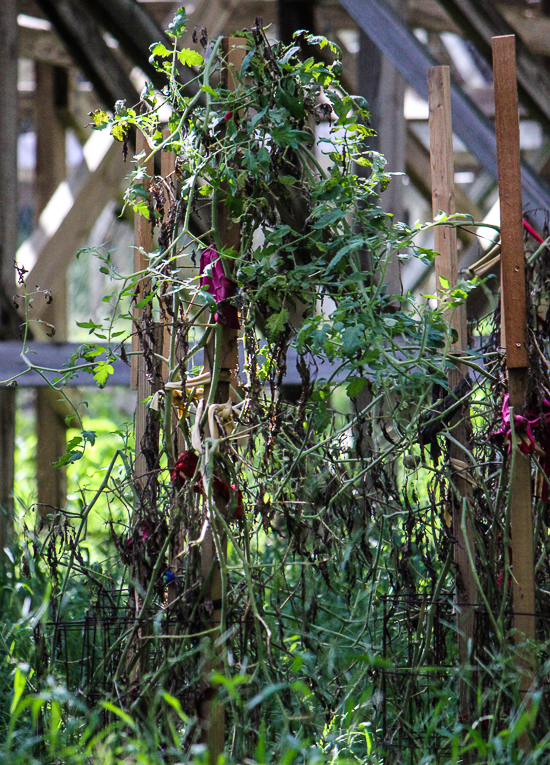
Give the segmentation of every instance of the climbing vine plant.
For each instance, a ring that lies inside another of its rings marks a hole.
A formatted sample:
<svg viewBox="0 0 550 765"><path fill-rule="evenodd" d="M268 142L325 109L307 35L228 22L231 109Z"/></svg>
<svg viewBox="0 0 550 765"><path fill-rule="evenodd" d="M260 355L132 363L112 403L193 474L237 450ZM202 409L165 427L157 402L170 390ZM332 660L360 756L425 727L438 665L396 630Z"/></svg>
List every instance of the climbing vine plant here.
<svg viewBox="0 0 550 765"><path fill-rule="evenodd" d="M395 688L394 712L382 711L387 626L386 599L432 597L430 609L393 633L394 656L401 660L413 644L416 664L457 656L452 636L432 645L435 609L452 591L452 532L448 519L449 467L437 444L460 400L472 397L480 435L472 447L478 520L499 516L498 501L506 485L506 453L487 438L496 429L494 400L503 393L500 357L492 345L492 372L482 368L475 352L465 361L474 374L455 396L445 398L454 337L444 316L465 300L474 282L460 282L436 309L402 291L393 275L409 259L433 260L434 254L415 245L420 226L410 229L380 207L379 194L390 181L383 156L371 150L368 104L342 89L340 50L324 38L298 32L291 46L270 42L260 20L236 39L243 64L230 70L230 88L220 42L199 33L203 53L177 47L187 20L180 9L168 31L174 45L154 44L150 57L167 79L162 94L146 86L137 107L118 102L113 117L99 111L92 114L94 129L107 130L129 150L137 130L146 138L147 151L136 156L124 202L147 220L158 242L139 272L121 275L107 254L99 254L116 287L108 320L84 324L94 336L62 371L59 386L77 369L88 369L103 387L118 356L128 361L128 335L136 334L150 391L143 435L135 448L145 457L146 475L135 476L131 440L112 458L99 492L85 498L77 527L66 519L51 525L41 546L52 575L52 627L36 634L41 656L52 676L66 671L68 684L149 735L173 762L202 740L201 709L214 695L224 708L227 755L235 760L312 760L338 753L365 761L382 737L413 748L411 708L423 704L411 681ZM88 577L79 552L88 519L100 497L108 499L114 556ZM83 647L67 637L67 620L83 619L87 637L90 617L108 644L100 660L88 659L78 680L62 657ZM214 400L223 372L224 345L230 332L239 333L238 370L227 385L228 401ZM147 175L145 158L175 154L175 169L167 176ZM479 536L474 557L505 543L506 517L499 519L491 539ZM483 583L494 605L508 599L494 571ZM59 464L77 460L94 435L84 430ZM437 712L451 737L457 710L451 705ZM214 536L215 560L205 567L204 542L209 532ZM220 568L220 598L208 594L215 566ZM329 122L329 137L316 139L316 124ZM71 600L67 595L83 588L93 595ZM161 116L169 106L168 131L162 132ZM393 599L389 614L402 613ZM212 360L204 367L205 348Z"/></svg>

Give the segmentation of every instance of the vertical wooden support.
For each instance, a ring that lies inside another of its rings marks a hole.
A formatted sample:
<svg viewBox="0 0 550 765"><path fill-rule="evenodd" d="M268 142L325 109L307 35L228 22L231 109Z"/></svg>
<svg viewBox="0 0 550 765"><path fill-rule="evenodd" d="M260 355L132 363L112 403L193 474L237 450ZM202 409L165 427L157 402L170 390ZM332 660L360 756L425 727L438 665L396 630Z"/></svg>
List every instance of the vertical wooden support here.
<svg viewBox="0 0 550 765"><path fill-rule="evenodd" d="M357 79L358 93L366 98L371 114L371 124L378 135L368 138L369 147L385 156L388 163L386 167L391 172L404 172L406 164L406 139L407 127L404 113L405 79L390 61L377 47L373 41L360 29ZM381 194L381 207L394 216L395 221L403 220L405 212L403 203L404 189L402 177L396 176L391 181L386 191ZM385 280L391 293L399 295L402 290L399 260L395 259L389 263L385 276ZM407 12L406 0L387 0L388 4L403 19Z"/></svg>
<svg viewBox="0 0 550 765"><path fill-rule="evenodd" d="M16 0L1 0L0 5L0 216L2 231L0 237L0 288L4 290L9 300L15 292L15 280L14 263L17 246L18 222L17 142L18 134L18 92L17 88L18 68L18 45L17 22L18 5ZM16 392L15 388L0 388L0 563L4 560L3 548L10 544L13 531L13 511ZM8 340L9 318L0 314L0 335Z"/></svg>
<svg viewBox="0 0 550 765"><path fill-rule="evenodd" d="M36 140L36 164L34 188L35 216L36 222L58 186L66 177L65 130L59 111L68 107L68 74L66 69L41 62L36 62L35 118ZM66 426L59 402L59 394L46 387L36 388L37 477L38 501L38 514L45 518L66 505L66 468L55 469L52 465L66 450ZM56 283L40 286L52 288L53 300L42 318L56 327L55 340L62 341L68 340L67 311L67 274L65 269L56 275Z"/></svg>
<svg viewBox="0 0 550 765"><path fill-rule="evenodd" d="M492 38L495 97L495 116L501 224L501 297L509 388L510 406L519 414L524 407L528 381L527 306L524 247L523 243L519 127L516 75L515 35ZM517 641L535 637L535 614L531 472L529 456L517 451L514 456L514 467L511 477L510 499L514 621ZM526 693L530 684L530 663L525 656L522 691Z"/></svg>
<svg viewBox="0 0 550 765"><path fill-rule="evenodd" d="M201 722L204 728L204 740L208 747L211 765L217 765L218 759L224 753L225 731L225 711L222 705L217 702L213 689L206 688L201 705ZM213 565L214 566L208 589L204 598L215 604L210 619L210 627L217 630L221 623L221 608L222 586L221 572L212 529L208 527L201 548L201 572L205 579ZM224 403L229 399L231 374L238 364L237 342L238 330L223 327L221 339L221 350L222 366L214 399L214 403ZM240 69L245 52L242 48L235 47L244 44L241 38L224 38L222 42L222 52L224 60L222 78L223 86L234 91L238 83L233 72ZM240 228L229 221L227 208L223 203L218 206L218 217L219 239L224 247L232 247L238 251L240 247ZM205 349L205 368L212 369L214 361L214 343L210 342ZM226 556L227 541L221 528L216 528L218 537L221 541L221 555ZM208 386L205 386L204 396L206 401L209 394ZM205 672L213 671L214 666L206 666ZM212 642L216 639L218 633L214 632Z"/></svg>
<svg viewBox="0 0 550 765"><path fill-rule="evenodd" d="M459 658L461 666L466 666L473 641L477 595L475 582L469 559L467 545L475 556L475 548L470 519L466 518L466 536L462 531L463 499L469 504L471 497L471 487L464 472L457 468L461 462L466 467L464 452L456 443L451 442L449 446L453 483L456 488L452 501L452 518L455 547L457 623ZM452 134L450 71L448 66L438 66L428 70L428 85L433 217L441 211L449 215L455 214L454 181L454 162ZM435 227L434 234L435 239L434 250L439 254L435 262L437 294L442 297L440 277L452 289L458 282L457 247L456 227L443 225ZM447 316L458 335L454 348L458 351L467 349L466 305L462 305ZM459 689L460 716L466 721L470 716L469 692L466 672L462 672ZM455 416L453 434L458 442L467 444L467 434L465 424L460 422L464 413L459 413ZM454 389L463 376L463 371L459 368L449 372L449 387Z"/></svg>
<svg viewBox="0 0 550 765"><path fill-rule="evenodd" d="M163 178L168 179L168 183L176 184L174 175L176 160L175 152L170 152L162 151L161 156L161 174ZM170 352L170 345L171 335L175 328L168 327L169 315L166 313L165 324L163 330L163 340L162 344L164 357L168 359ZM164 220L169 215L170 199L166 194L166 202L164 206ZM163 139L166 140L170 135L170 128L163 128ZM166 364L163 364L163 379L167 379L169 370Z"/></svg>
<svg viewBox="0 0 550 765"><path fill-rule="evenodd" d="M135 478L138 483L144 484L142 478L147 472L146 460L141 447L143 437L145 430L148 410L146 404L141 402L151 394L151 386L147 379L145 361L143 356L140 352L140 344L136 326L141 321L143 310L136 306L134 310L134 322L131 347L132 353L131 362L131 380L130 387L137 391L137 404L135 418ZM134 272L144 271L148 265L147 253L151 251L153 239L151 221L136 213L134 223ZM149 145L139 129L136 135L136 156L145 151L145 158L140 161L145 170L146 176L142 182L146 191L150 186L150 179L154 173L154 164ZM148 283L147 279L142 279L136 289L136 304L147 293Z"/></svg>
<svg viewBox="0 0 550 765"><path fill-rule="evenodd" d="M170 359L170 353L172 333L176 331L176 317L174 317L172 326L170 326L170 314L164 309L164 319L161 310L161 320L163 324L162 333L162 354L164 358ZM161 176L170 184L176 184L174 173L176 161L175 153L163 151L161 155ZM180 534L177 534L173 542L169 554L169 570L174 573L182 547ZM183 448L183 439L179 430L177 417L174 413L172 420L172 439L176 442L175 455L179 455ZM179 587L175 581L168 585L168 604L173 603L177 596ZM164 210L164 221L170 212L170 199L166 191L166 199ZM163 380L167 381L169 373L169 364L162 363L162 374ZM170 133L169 128L163 128L163 140L169 139ZM174 263L169 268L172 270Z"/></svg>
<svg viewBox="0 0 550 765"><path fill-rule="evenodd" d="M38 491L37 504L38 515L45 520L54 515L65 507L67 494L67 487L66 468L54 468L52 463L60 458L66 451L66 427L65 419L70 413L69 408L64 409L59 393L46 387L36 388L36 397L35 402L36 412L37 458L37 487Z"/></svg>
<svg viewBox="0 0 550 765"><path fill-rule="evenodd" d="M68 106L68 75L66 69L43 62L35 62L36 84L34 103L36 134L35 206L35 220L36 222L57 187L66 178L65 131L60 112Z"/></svg>

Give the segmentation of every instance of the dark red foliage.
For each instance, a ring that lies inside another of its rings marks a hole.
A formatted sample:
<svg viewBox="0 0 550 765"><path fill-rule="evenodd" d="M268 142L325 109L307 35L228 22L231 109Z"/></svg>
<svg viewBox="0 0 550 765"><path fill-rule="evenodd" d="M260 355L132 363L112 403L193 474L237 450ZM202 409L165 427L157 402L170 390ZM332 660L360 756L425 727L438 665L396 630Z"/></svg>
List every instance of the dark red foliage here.
<svg viewBox="0 0 550 765"><path fill-rule="evenodd" d="M195 475L198 463L198 455L190 450L184 450L178 458L174 466L170 471L170 478L173 485L178 479L185 483L185 478L190 479Z"/></svg>
<svg viewBox="0 0 550 765"><path fill-rule="evenodd" d="M186 479L191 479L195 476L199 459L197 454L190 450L185 450L181 454L170 472L171 481L173 485L178 481L185 483ZM213 491L227 503L230 501L232 493L226 481L215 475L214 474L212 484ZM242 517L243 509L243 493L241 489L236 489L235 485L230 485L234 495L236 493L237 501L237 505L232 517L237 518ZM200 494L204 492L202 477L199 475L194 485L193 489L195 493Z"/></svg>

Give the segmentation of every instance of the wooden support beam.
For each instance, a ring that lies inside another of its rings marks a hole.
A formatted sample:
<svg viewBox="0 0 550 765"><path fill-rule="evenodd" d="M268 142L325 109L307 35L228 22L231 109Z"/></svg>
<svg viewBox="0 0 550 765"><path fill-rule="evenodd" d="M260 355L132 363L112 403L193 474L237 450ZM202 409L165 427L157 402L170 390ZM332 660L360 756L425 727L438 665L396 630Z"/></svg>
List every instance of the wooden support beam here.
<svg viewBox="0 0 550 765"><path fill-rule="evenodd" d="M112 109L116 101L123 98L130 107L139 101L139 94L121 68L119 61L104 39L98 23L89 13L82 3L75 0L38 0L40 6L55 27L57 32L65 44L71 56L93 85L99 97L107 108Z"/></svg>
<svg viewBox="0 0 550 765"><path fill-rule="evenodd" d="M19 22L19 56L29 58L52 65L59 66L68 67L72 66L73 62L65 47L54 30L40 29L33 28Z"/></svg>
<svg viewBox="0 0 550 765"><path fill-rule="evenodd" d="M41 62L35 62L36 86L34 95L36 143L35 196L35 219L37 220L56 189L66 176L65 137L65 129L59 113L68 106L68 75L66 69Z"/></svg>
<svg viewBox="0 0 550 765"><path fill-rule="evenodd" d="M14 262L17 244L18 226L17 144L18 134L18 102L17 81L18 49L17 0L1 0L0 5L0 217L2 228L0 239L0 287L9 297L15 293L15 279ZM12 389L0 389L0 562L4 557L3 549L10 544L13 531L13 521L14 505L13 500L14 476L16 390ZM10 319L3 310L0 314L0 320L6 327L0 327L2 334L10 329Z"/></svg>
<svg viewBox="0 0 550 765"><path fill-rule="evenodd" d="M490 63L491 59L491 39L496 36L512 35L515 31L492 0L440 0L442 5L468 39L476 46L480 54ZM550 128L550 66L541 58L531 52L526 44L519 38L516 42L517 71L519 99L535 117L543 122L547 129Z"/></svg>
<svg viewBox="0 0 550 765"><path fill-rule="evenodd" d="M53 468L52 463L60 458L66 452L66 434L67 426L64 418L71 413L67 405L64 414L60 411L60 394L54 390L46 387L36 388L36 424L37 446L37 510L40 517L44 519L65 508L67 492L66 468Z"/></svg>
<svg viewBox="0 0 550 765"><path fill-rule="evenodd" d="M84 5L92 17L118 40L123 50L133 63L141 69L152 83L160 90L166 85L166 79L164 75L156 70L149 60L150 54L150 47L153 43L162 42L170 49L173 44L173 39L169 38L153 19L143 6L133 0L80 0L79 7ZM193 73L187 69L180 73L179 77L182 83L187 83L193 80L187 92L194 94L198 89ZM172 15L177 6L172 7Z"/></svg>
<svg viewBox="0 0 550 765"><path fill-rule="evenodd" d="M515 37L511 35L492 39L495 92L495 122L497 139L501 228L501 298L508 376L510 405L516 414L524 410L528 382L527 309L525 262L523 239L518 106L516 80ZM517 641L535 637L536 622L535 617L532 500L530 457L516 450L513 456L510 497L511 542L513 565L513 593L514 623ZM532 660L525 656L521 691L527 693L532 677Z"/></svg>
<svg viewBox="0 0 550 765"><path fill-rule="evenodd" d="M84 243L96 220L109 198L116 197L129 168L123 161L120 144L113 141L105 134L96 132L92 134L84 150L86 157L103 156L97 167L91 164L91 171L86 161L59 186L40 219L38 227L29 239L22 244L17 252L17 260L31 269L27 279L28 284L52 290L55 302L65 274L77 251ZM39 300L34 303L31 319L43 319L47 306L45 301ZM33 334L40 339L45 339L45 326L32 324Z"/></svg>
<svg viewBox="0 0 550 765"><path fill-rule="evenodd" d="M176 330L176 317L174 317L171 326L170 314L166 307L161 307L162 337L162 356L170 360L172 335ZM174 152L162 151L161 156L161 174L169 188L177 191L177 179L175 175L176 157ZM186 529L183 525L176 535L169 550L169 571L175 574L179 563L185 537ZM174 452L177 457L184 448L184 440L179 427L177 414L172 413L172 441L175 445ZM168 584L168 604L174 603L178 595L178 585L175 581ZM170 213L171 201L168 190L165 194L166 199L164 210L163 223L167 221ZM169 364L162 362L162 377L164 381L168 381L169 375ZM163 140L169 139L170 134L170 128L163 128ZM171 520L174 524L174 519L177 514L177 508L173 508ZM171 264L170 269L171 271L175 264ZM173 301L172 296L168 299ZM164 310L164 318L162 314Z"/></svg>
<svg viewBox="0 0 550 765"><path fill-rule="evenodd" d="M386 55L422 98L427 96L426 73L428 68L439 64L407 26L402 22L388 4L379 0L340 0L343 6L358 25ZM452 82L451 90L454 130L487 172L496 180L497 176L496 148L493 125L482 114L465 92ZM524 202L537 210L550 210L550 188L526 162L522 161L521 166ZM542 215L542 226L545 221Z"/></svg>
<svg viewBox="0 0 550 765"><path fill-rule="evenodd" d="M454 552L456 571L457 637L461 669L459 684L459 709L462 720L469 720L471 715L470 691L467 667L474 640L476 592L475 578L469 560L468 549L475 556L475 546L470 518L465 519L465 534L463 530L464 499L468 508L471 502L471 487L467 476L468 467L465 452L456 442L449 442L449 452L452 486L452 525L455 541ZM456 212L455 208L450 75L449 66L438 66L428 70L428 85L432 198L432 205L434 220L440 211L450 216ZM456 286L458 279L457 244L456 228L452 226L437 226L434 231L434 249L438 254L435 262L437 295L441 301L447 290ZM467 349L466 305L447 311L447 319L458 335L453 349L460 352ZM451 421L454 437L459 444L467 445L467 432L464 420L468 415L469 408L465 407ZM464 370L459 367L449 372L449 387L452 391L464 376Z"/></svg>

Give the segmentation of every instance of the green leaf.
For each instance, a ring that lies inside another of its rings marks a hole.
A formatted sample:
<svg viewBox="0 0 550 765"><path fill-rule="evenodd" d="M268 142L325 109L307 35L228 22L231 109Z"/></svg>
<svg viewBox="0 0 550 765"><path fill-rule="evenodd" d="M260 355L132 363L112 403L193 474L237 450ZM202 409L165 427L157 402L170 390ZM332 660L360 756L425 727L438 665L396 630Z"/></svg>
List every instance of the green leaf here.
<svg viewBox="0 0 550 765"><path fill-rule="evenodd" d="M83 430L82 432L82 436L84 440L84 442L89 442L92 446L95 444L96 438L97 435L95 431L91 431Z"/></svg>
<svg viewBox="0 0 550 765"><path fill-rule="evenodd" d="M347 387L346 391L348 398L352 399L359 395L367 384L367 380L363 378L353 378Z"/></svg>
<svg viewBox="0 0 550 765"><path fill-rule="evenodd" d="M166 691L163 695L164 700L171 706L175 709L178 715L183 722L189 722L189 717L183 712L181 704L178 699L167 692Z"/></svg>
<svg viewBox="0 0 550 765"><path fill-rule="evenodd" d="M134 722L132 718L125 712L121 709L110 702L106 701L102 702L102 706L116 715L121 719L128 725L133 728L135 728Z"/></svg>
<svg viewBox="0 0 550 765"><path fill-rule="evenodd" d="M82 437L80 436L76 436L69 440L67 444L67 452L75 448L73 447L80 445L82 442Z"/></svg>
<svg viewBox="0 0 550 765"><path fill-rule="evenodd" d="M23 694L26 685L27 679L26 675L17 667L15 672L14 681L14 695L10 707L10 715L14 713Z"/></svg>
<svg viewBox="0 0 550 765"><path fill-rule="evenodd" d="M372 162L368 159L366 157L358 156L359 157L354 157L354 162L359 165L365 167L372 167Z"/></svg>
<svg viewBox="0 0 550 765"><path fill-rule="evenodd" d="M89 116L91 117L94 124L92 125L93 129L102 129L106 127L109 121L109 116L105 111L98 109L94 111L90 112Z"/></svg>
<svg viewBox="0 0 550 765"><path fill-rule="evenodd" d="M439 276L439 280L442 288L444 289L448 289L449 287L449 281L445 278L443 276Z"/></svg>
<svg viewBox="0 0 550 765"><path fill-rule="evenodd" d="M342 349L344 354L348 355L352 355L361 347L365 340L364 326L361 323L355 326L346 328L342 335Z"/></svg>
<svg viewBox="0 0 550 765"><path fill-rule="evenodd" d="M277 338L284 330L289 318L289 311L284 308L281 311L270 316L266 323L266 333L269 339L273 340Z"/></svg>
<svg viewBox="0 0 550 765"><path fill-rule="evenodd" d="M177 38L182 35L186 28L187 20L185 9L182 7L177 10L171 23L170 23L166 32L169 36Z"/></svg>
<svg viewBox="0 0 550 765"><path fill-rule="evenodd" d="M290 58L296 54L300 50L300 46L291 46L286 52L284 56L280 59L278 63L283 66L289 62Z"/></svg>
<svg viewBox="0 0 550 765"><path fill-rule="evenodd" d="M83 451L79 450L72 450L65 453L57 462L53 463L53 467L58 468L71 464L81 459L83 455Z"/></svg>
<svg viewBox="0 0 550 765"><path fill-rule="evenodd" d="M156 43L149 47L153 57L158 56L165 58L171 55L172 51L166 48L166 46L161 43Z"/></svg>
<svg viewBox="0 0 550 765"><path fill-rule="evenodd" d="M120 141L118 142L123 142L128 131L128 126L119 123L115 123L111 129L111 134L115 140Z"/></svg>
<svg viewBox="0 0 550 765"><path fill-rule="evenodd" d="M94 378L100 388L104 387L110 375L114 374L114 370L112 365L105 361L100 361L96 367L94 367Z"/></svg>
<svg viewBox="0 0 550 765"><path fill-rule="evenodd" d="M184 48L177 53L179 61L183 64L189 66L198 66L202 65L203 61L203 57L196 51L188 48Z"/></svg>
<svg viewBox="0 0 550 765"><path fill-rule="evenodd" d="M213 89L210 85L201 85L201 90L205 92L214 97L217 97L218 95L217 91Z"/></svg>

